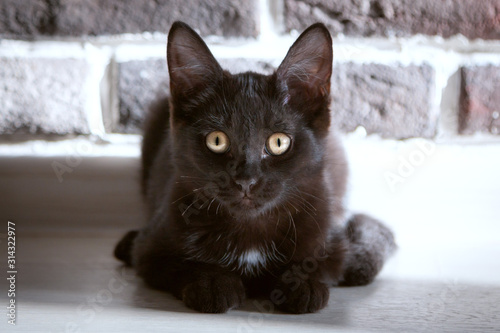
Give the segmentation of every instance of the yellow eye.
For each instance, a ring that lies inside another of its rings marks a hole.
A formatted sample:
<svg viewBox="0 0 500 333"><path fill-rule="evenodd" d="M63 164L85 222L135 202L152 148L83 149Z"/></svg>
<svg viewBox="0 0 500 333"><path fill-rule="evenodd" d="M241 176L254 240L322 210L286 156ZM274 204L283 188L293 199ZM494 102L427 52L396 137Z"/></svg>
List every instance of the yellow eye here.
<svg viewBox="0 0 500 333"><path fill-rule="evenodd" d="M268 139L266 145L267 152L272 155L281 155L285 153L289 148L290 146L291 140L289 136L283 133L273 133Z"/></svg>
<svg viewBox="0 0 500 333"><path fill-rule="evenodd" d="M206 144L209 149L213 152L219 154L227 152L230 144L229 139L226 134L220 131L216 131L209 133L206 138Z"/></svg>

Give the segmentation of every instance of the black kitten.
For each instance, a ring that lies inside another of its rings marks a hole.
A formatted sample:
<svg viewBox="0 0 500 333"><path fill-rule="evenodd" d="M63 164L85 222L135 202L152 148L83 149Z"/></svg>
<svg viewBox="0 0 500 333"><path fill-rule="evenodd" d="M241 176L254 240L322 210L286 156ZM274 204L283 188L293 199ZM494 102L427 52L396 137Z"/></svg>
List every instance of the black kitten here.
<svg viewBox="0 0 500 333"><path fill-rule="evenodd" d="M267 297L281 310L293 313L313 312L325 307L329 297L328 285L363 285L372 281L395 246L392 233L378 221L361 214L346 218L343 203L346 185L347 167L343 151L330 130L329 98L332 55L331 36L322 23L311 26L298 38L275 73L269 76L250 72L233 75L222 69L200 37L184 23L176 22L171 28L168 39L167 57L170 76L171 100L160 103L154 107L147 122L142 151L143 190L149 205L150 221L143 230L129 232L116 247L115 256L133 267L151 287L169 291L184 301L187 306L202 312L223 312L239 306L247 296Z"/></svg>

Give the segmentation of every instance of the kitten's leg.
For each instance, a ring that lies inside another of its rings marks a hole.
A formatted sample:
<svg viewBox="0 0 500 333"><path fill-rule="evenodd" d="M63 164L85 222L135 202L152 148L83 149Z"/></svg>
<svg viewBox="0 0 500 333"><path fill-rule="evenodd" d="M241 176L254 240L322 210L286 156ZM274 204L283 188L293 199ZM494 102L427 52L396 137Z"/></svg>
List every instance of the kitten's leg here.
<svg viewBox="0 0 500 333"><path fill-rule="evenodd" d="M329 297L329 289L327 283L331 283L330 279L325 279L326 276L340 276L342 271L344 254L346 247L345 236L338 234L333 234L328 245L321 241L311 248L310 255L294 262L288 266L286 270L280 274L274 290L270 294L272 302L282 311L292 313L310 313L315 312L323 308L327 305ZM281 295L280 299L275 295Z"/></svg>
<svg viewBox="0 0 500 333"><path fill-rule="evenodd" d="M295 314L310 313L316 312L323 308L327 305L329 297L329 290L327 285L316 278L307 276L304 272L295 272L291 269L283 274L271 294L271 301L282 311Z"/></svg>
<svg viewBox="0 0 500 333"><path fill-rule="evenodd" d="M382 268L385 261L397 248L393 234L386 226L379 221L366 215L360 214L355 214L348 222L345 232L347 237L348 243L347 249L344 261L344 273L338 285L351 286L366 285L373 281L375 277Z"/></svg>
<svg viewBox="0 0 500 333"><path fill-rule="evenodd" d="M239 307L243 302L246 296L244 285L239 275L217 266L189 261L181 261L177 258L157 256L138 260L137 267L138 274L142 277L147 284L156 289L168 291L178 298L183 300L186 306L200 312L209 313L223 313L231 309Z"/></svg>
<svg viewBox="0 0 500 333"><path fill-rule="evenodd" d="M246 292L241 277L233 272L228 271L219 267L215 266L191 263L189 270L184 270L181 272L176 272L176 275L193 275L195 277L177 288L182 294L177 296L183 300L186 306L195 310L206 313L223 313L231 309L239 307L246 298Z"/></svg>
<svg viewBox="0 0 500 333"><path fill-rule="evenodd" d="M168 291L178 298L183 300L188 307L201 312L210 313L223 313L233 308L239 307L246 297L245 287L240 276L234 272L216 265L202 263L189 260L183 260L169 244L169 240L153 237L144 237L140 234L135 243L134 250L133 264L139 276L141 276L148 285L156 289Z"/></svg>
<svg viewBox="0 0 500 333"><path fill-rule="evenodd" d="M331 235L329 243L325 243L323 239L319 240L315 245L310 243L309 255L299 259L297 258L278 274L273 286L269 294L271 300L280 310L290 313L312 313L318 311L327 305L329 297L329 284L331 284L331 278L326 277L339 277L342 272L344 255L346 247L346 243L345 236L339 233Z"/></svg>
<svg viewBox="0 0 500 333"><path fill-rule="evenodd" d="M114 254L117 259L124 261L128 266L132 266L132 262L138 273L153 288L168 291L185 302L186 306L201 312L214 313L223 313L242 304L246 296L245 289L240 276L221 267L189 261L182 261L171 255L167 255L172 251L159 246L155 247L147 246L153 243L139 238L138 250L133 261L132 256L134 244L140 231L133 230L128 232L120 241L115 248Z"/></svg>

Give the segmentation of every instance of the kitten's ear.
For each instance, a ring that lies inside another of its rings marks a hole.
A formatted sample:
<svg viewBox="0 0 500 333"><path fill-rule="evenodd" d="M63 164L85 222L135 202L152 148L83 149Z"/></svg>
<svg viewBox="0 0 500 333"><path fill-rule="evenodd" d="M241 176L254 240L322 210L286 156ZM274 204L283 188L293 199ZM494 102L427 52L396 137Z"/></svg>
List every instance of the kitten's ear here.
<svg viewBox="0 0 500 333"><path fill-rule="evenodd" d="M333 58L331 37L329 32L323 24L318 23L311 26L302 33L289 50L285 58L277 70L277 77L280 90L285 94L285 104L291 98L299 98L303 103L315 99L328 97L330 89L330 79L332 71L332 64Z"/></svg>
<svg viewBox="0 0 500 333"><path fill-rule="evenodd" d="M212 83L217 81L222 77L223 72L220 66L204 42L198 34L185 23L177 21L172 26L168 35L167 52L167 59L170 78L170 85L171 93L174 98L187 98L202 91Z"/></svg>

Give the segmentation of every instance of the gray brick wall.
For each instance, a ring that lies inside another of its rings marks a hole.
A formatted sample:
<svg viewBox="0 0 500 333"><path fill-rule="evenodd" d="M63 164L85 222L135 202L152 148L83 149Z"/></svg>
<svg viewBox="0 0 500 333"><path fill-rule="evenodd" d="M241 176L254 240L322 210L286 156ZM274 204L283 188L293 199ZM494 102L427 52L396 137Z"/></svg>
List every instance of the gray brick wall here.
<svg viewBox="0 0 500 333"><path fill-rule="evenodd" d="M87 135L95 132L96 115L102 114L103 124L107 133L139 134L145 114L151 101L169 94L168 74L164 53L137 57L129 54L126 60L116 59L118 50L122 45L139 50L144 44L165 47L165 36L173 21L182 20L190 24L208 39L210 48L218 48L222 66L233 72L251 70L269 74L281 60L277 57L258 60L256 55L269 56L280 45L284 54L291 40L290 30L301 31L310 24L319 21L326 24L334 36L334 43L363 43L379 53L391 56L390 62L379 54L373 55L361 48L358 55L334 61L331 93L333 125L342 132L350 132L362 125L370 135L374 133L386 138L435 137L438 133L443 105L457 105L451 112L455 115L458 130L450 135L470 135L478 132L499 135L500 75L500 0L465 0L445 1L423 0L286 0L274 3L274 10L262 6L258 0L224 0L218 1L172 0L146 1L124 0L2 0L0 7L0 138L26 134L39 138L49 135ZM82 58L64 54L67 45L81 43L81 49L95 48L110 70L99 79L95 76L97 64L82 50ZM461 82L460 92L450 94L451 75L458 71ZM265 45L264 38L274 26L280 43ZM410 42L415 34L428 35L417 42ZM160 37L147 37L143 32L160 32ZM441 103L442 91L446 91L446 98L457 100ZM448 38L443 44L432 36ZM448 57L455 67L449 70ZM102 110L90 109L100 104ZM399 36L398 41L385 37ZM456 33L464 36L457 40ZM433 52L440 55L439 62Z"/></svg>
<svg viewBox="0 0 500 333"><path fill-rule="evenodd" d="M492 134L500 134L500 67L488 66L477 66L475 67L465 67L461 69L462 80L460 93L459 128L460 133L465 134L472 134L476 132L488 132Z"/></svg>
<svg viewBox="0 0 500 333"><path fill-rule="evenodd" d="M389 138L434 137L436 128L436 117L432 116L432 106L434 83L434 71L428 66L392 66L373 64L358 65L354 64L343 64L334 67L331 86L333 123L337 128L345 132L353 131L359 126L363 126L369 134L376 133Z"/></svg>
<svg viewBox="0 0 500 333"><path fill-rule="evenodd" d="M160 98L169 95L168 71L165 59L155 59L146 61L132 61L118 64L118 81L119 117L112 130L119 133L140 133L142 124L149 106L156 98Z"/></svg>
<svg viewBox="0 0 500 333"><path fill-rule="evenodd" d="M285 25L288 30L294 29L302 30L314 22L321 21L328 25L333 34L341 33L352 36L408 36L414 34L438 35L448 37L457 34L462 34L469 38L500 39L500 24L497 16L500 11L500 0L455 0L451 1L427 0L285 0Z"/></svg>
<svg viewBox="0 0 500 333"><path fill-rule="evenodd" d="M257 2L250 0L163 0L153 1L131 0L66 0L62 1L46 0L1 0L0 5L0 35L11 38L34 38L56 36L61 37L110 35L115 34L167 31L175 20L182 20L196 27L202 35L237 36L254 37L258 34L257 15Z"/></svg>
<svg viewBox="0 0 500 333"><path fill-rule="evenodd" d="M89 129L85 107L87 96L85 87L89 73L89 64L82 60L60 59L19 59L0 58L0 133L5 134L21 133L26 134L55 134L59 135L72 134L89 134Z"/></svg>

